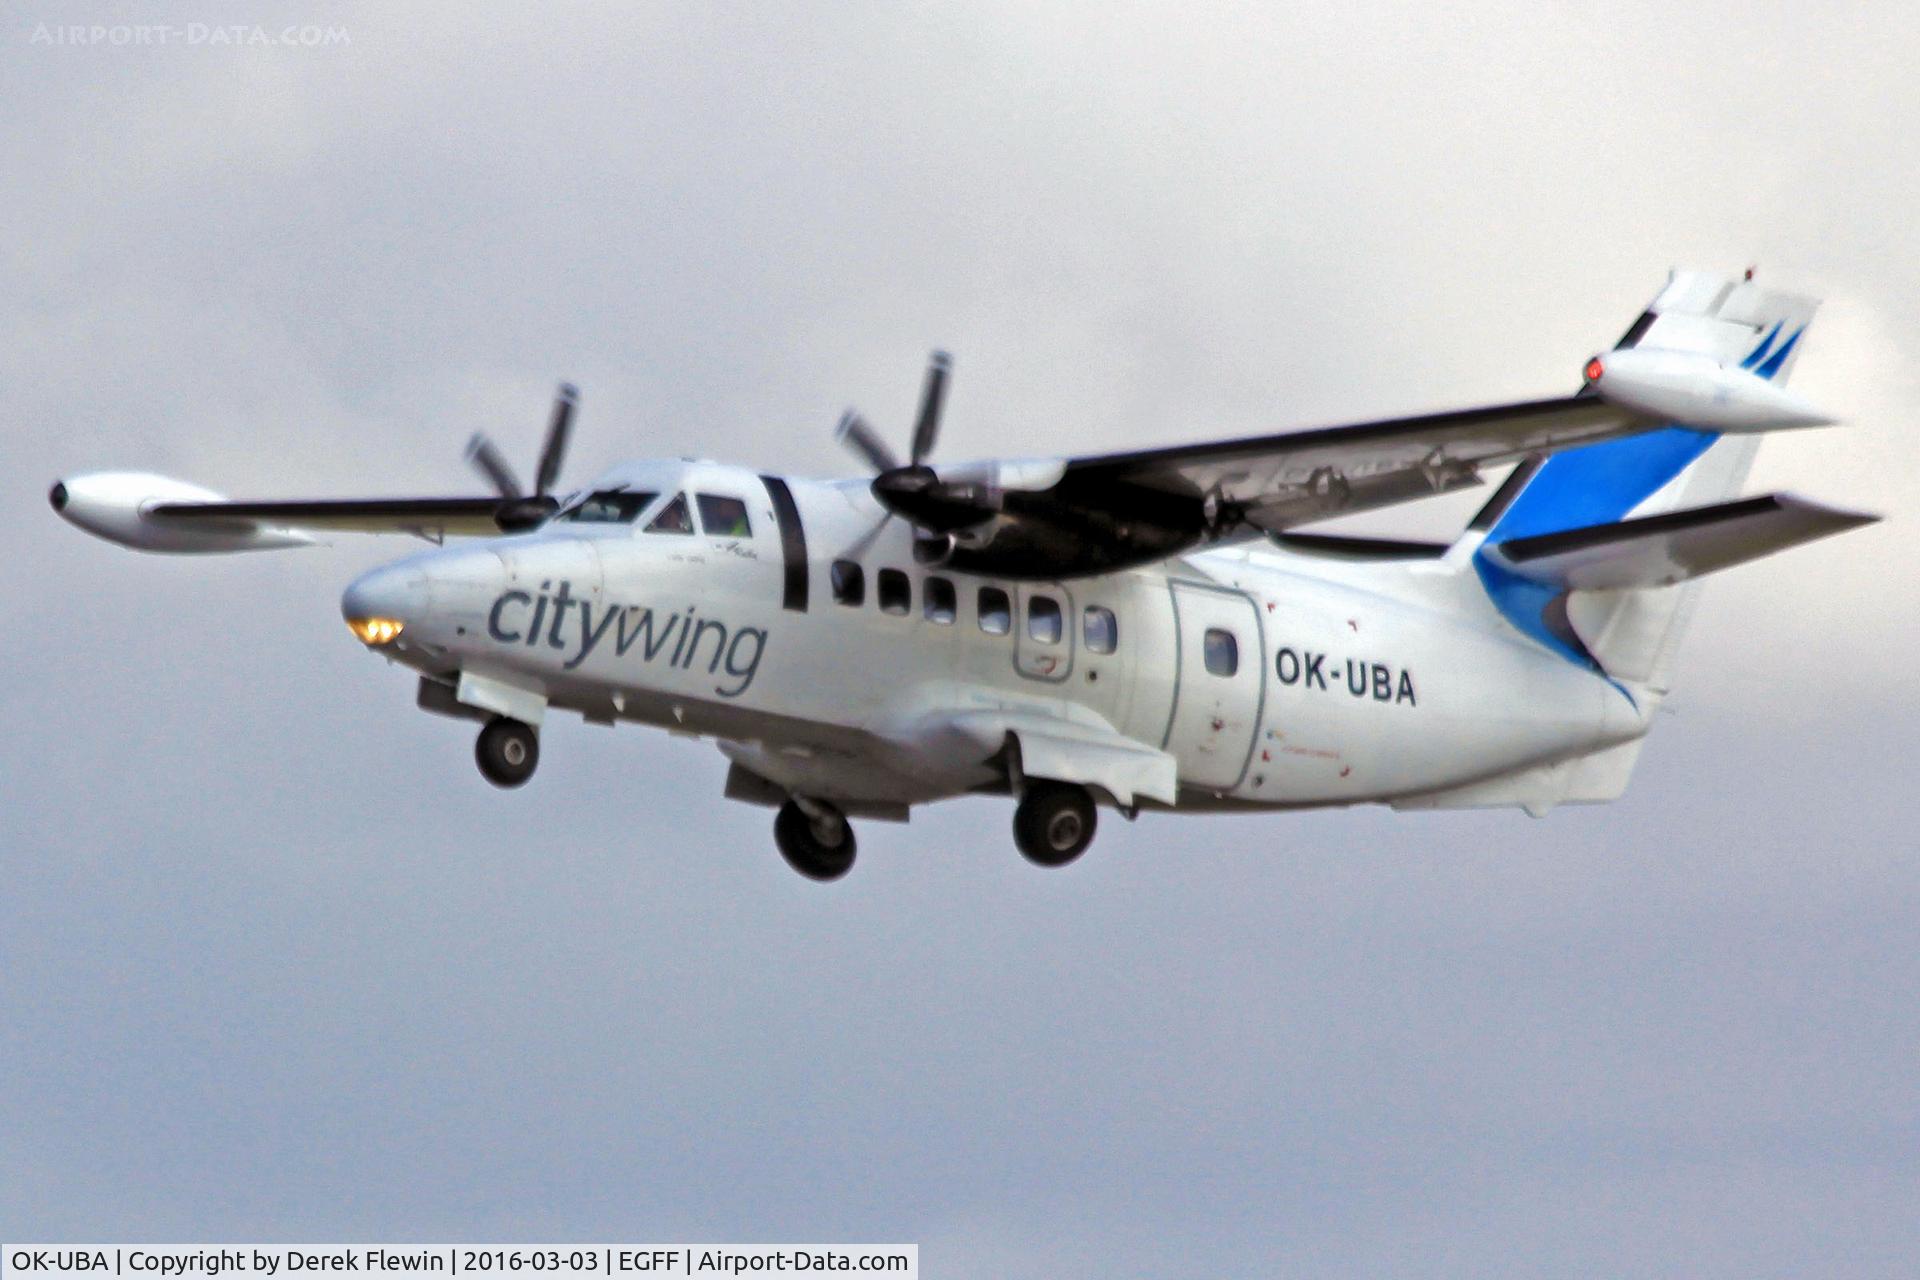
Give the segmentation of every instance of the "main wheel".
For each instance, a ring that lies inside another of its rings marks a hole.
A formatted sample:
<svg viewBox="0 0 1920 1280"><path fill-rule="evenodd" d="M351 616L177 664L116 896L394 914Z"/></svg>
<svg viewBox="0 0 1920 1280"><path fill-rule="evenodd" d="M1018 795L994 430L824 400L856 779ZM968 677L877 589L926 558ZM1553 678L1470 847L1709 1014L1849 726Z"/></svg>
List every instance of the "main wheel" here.
<svg viewBox="0 0 1920 1280"><path fill-rule="evenodd" d="M1028 787L1017 808L1014 823L1015 841L1022 854L1037 865L1048 867L1063 866L1073 861L1089 846L1096 830L1096 812L1092 798L1084 787L1058 782L1036 781Z"/></svg>
<svg viewBox="0 0 1920 1280"><path fill-rule="evenodd" d="M476 761L483 776L496 787L513 788L524 784L534 773L539 757L537 732L530 725L504 717L494 717L482 728L476 743Z"/></svg>
<svg viewBox="0 0 1920 1280"><path fill-rule="evenodd" d="M837 819L837 839L823 839L822 825L831 829L834 823L815 823L797 803L790 800L780 807L774 825L776 843L783 858L794 870L811 879L823 882L835 880L845 875L853 865L856 854L856 842L852 828L842 817Z"/></svg>

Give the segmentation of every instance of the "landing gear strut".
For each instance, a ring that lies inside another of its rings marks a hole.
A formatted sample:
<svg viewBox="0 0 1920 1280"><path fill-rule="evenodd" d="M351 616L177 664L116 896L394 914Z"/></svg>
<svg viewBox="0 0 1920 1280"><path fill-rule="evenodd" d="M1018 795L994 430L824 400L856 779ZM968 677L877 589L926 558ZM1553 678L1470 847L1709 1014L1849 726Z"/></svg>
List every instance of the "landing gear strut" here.
<svg viewBox="0 0 1920 1280"><path fill-rule="evenodd" d="M476 743L476 761L483 776L496 787L513 788L524 784L534 773L539 757L537 733L531 725L504 717L494 717L482 728Z"/></svg>
<svg viewBox="0 0 1920 1280"><path fill-rule="evenodd" d="M1096 812L1092 798L1084 787L1060 782L1034 781L1028 786L1017 807L1014 822L1015 841L1022 854L1035 864L1046 867L1060 867L1072 862L1089 846L1096 829Z"/></svg>
<svg viewBox="0 0 1920 1280"><path fill-rule="evenodd" d="M845 875L852 866L856 855L856 842L852 828L836 809L811 802L804 809L799 802L789 800L779 808L774 827L776 843L782 856L794 870L811 879L824 882L835 880Z"/></svg>

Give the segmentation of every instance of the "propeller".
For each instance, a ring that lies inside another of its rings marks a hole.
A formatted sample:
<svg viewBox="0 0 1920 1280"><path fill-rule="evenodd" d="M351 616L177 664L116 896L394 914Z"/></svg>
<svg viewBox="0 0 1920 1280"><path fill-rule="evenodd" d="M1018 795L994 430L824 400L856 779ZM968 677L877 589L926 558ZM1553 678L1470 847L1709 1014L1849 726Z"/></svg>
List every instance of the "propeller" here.
<svg viewBox="0 0 1920 1280"><path fill-rule="evenodd" d="M558 509L558 500L549 493L562 467L578 398L577 388L564 382L559 387L535 473L534 493L527 495L498 447L483 433L474 434L465 451L466 459L482 473L501 497L493 519L502 530L509 532L537 527Z"/></svg>
<svg viewBox="0 0 1920 1280"><path fill-rule="evenodd" d="M919 470L932 474L926 463L936 443L951 367L951 358L946 352L937 350L931 353L918 413L910 442L910 461L904 468L894 452L858 412L850 408L844 413L836 429L836 438L859 457L880 477L895 472Z"/></svg>
<svg viewBox="0 0 1920 1280"><path fill-rule="evenodd" d="M977 484L944 482L928 461L936 445L951 371L951 357L938 349L931 354L910 443L909 461L905 465L858 412L849 408L836 428L836 437L876 473L870 490L888 515L856 543L854 550L862 553L896 514L907 520L931 543L950 544L950 535L990 517L995 509L983 505Z"/></svg>

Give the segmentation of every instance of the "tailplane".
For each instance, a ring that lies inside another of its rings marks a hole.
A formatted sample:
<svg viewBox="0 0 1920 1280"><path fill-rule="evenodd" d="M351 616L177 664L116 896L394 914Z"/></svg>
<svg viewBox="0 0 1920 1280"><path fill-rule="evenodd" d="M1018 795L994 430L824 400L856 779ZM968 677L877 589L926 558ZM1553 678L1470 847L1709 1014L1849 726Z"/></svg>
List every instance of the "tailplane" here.
<svg viewBox="0 0 1920 1280"><path fill-rule="evenodd" d="M1835 509L1789 494L1773 494L1714 505L1490 543L1484 549L1485 558L1521 578L1564 591L1638 590L1670 586L1874 521L1878 517Z"/></svg>

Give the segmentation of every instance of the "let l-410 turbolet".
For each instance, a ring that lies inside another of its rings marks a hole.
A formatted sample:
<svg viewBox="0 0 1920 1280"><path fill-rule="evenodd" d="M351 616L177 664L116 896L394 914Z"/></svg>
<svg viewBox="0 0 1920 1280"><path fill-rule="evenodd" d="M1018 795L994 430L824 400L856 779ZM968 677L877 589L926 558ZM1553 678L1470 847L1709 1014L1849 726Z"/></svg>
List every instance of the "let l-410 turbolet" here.
<svg viewBox="0 0 1920 1280"><path fill-rule="evenodd" d="M53 507L88 532L147 551L235 551L299 545L326 530L414 533L442 545L360 576L341 599L348 626L367 647L417 672L420 707L480 722L476 758L491 783L518 787L535 772L541 723L554 710L713 738L731 762L726 796L776 808L777 846L803 875L830 881L853 865L853 818L905 821L914 805L971 794L1014 796L1016 844L1036 864L1062 866L1088 847L1099 809L1199 812L1387 802L1398 809L1515 806L1531 811L1619 797L1669 682L1687 601L1701 575L1873 520L1781 494L1734 500L1763 433L1830 421L1783 388L1814 310L1813 301L1701 272L1677 273L1617 346L1589 361L1576 395L1410 418L1123 454L932 464L949 364L936 353L905 464L852 412L839 432L876 474L822 483L701 461L624 464L565 498L552 495L576 400L563 386L530 495L486 440L468 450L496 491L476 498L238 502L158 475L97 473L54 485ZM1466 487L1500 465L1519 464L1455 542L1420 544L1297 532L1297 525Z"/></svg>

